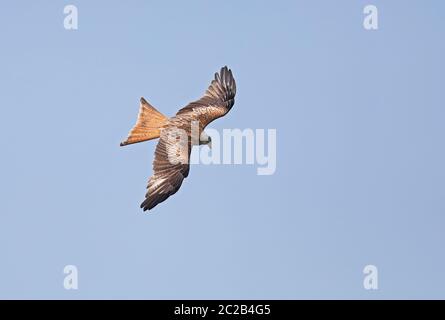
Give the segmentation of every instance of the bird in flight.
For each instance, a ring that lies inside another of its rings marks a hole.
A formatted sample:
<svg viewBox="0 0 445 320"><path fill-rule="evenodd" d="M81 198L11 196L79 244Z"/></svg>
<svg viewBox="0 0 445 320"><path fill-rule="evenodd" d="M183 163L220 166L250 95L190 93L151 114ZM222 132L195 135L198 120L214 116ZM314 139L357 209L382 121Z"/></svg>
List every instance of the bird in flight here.
<svg viewBox="0 0 445 320"><path fill-rule="evenodd" d="M204 131L205 127L212 121L225 115L230 111L235 102L236 86L232 71L225 66L215 76L205 93L199 100L192 102L177 112L175 116L169 118L158 111L143 98L140 99L140 107L138 117L126 140L119 145L123 146L159 138L155 151L153 165L153 174L148 181L147 192L141 207L144 211L152 209L178 191L184 179L188 176L190 167L189 162L191 150L194 145L206 145L211 146L211 139Z"/></svg>

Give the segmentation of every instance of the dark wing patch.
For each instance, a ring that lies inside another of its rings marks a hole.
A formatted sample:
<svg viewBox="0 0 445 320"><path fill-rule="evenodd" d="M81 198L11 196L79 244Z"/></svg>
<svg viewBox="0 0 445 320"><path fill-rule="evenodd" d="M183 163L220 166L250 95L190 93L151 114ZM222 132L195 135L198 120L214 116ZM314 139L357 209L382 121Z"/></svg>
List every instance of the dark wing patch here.
<svg viewBox="0 0 445 320"><path fill-rule="evenodd" d="M199 119L203 128L214 120L225 115L232 107L234 105L236 92L236 84L231 70L226 67L221 68L220 73L215 73L215 79L213 80L202 98L194 102L190 103L185 107L179 110L175 117L188 116L192 116Z"/></svg>
<svg viewBox="0 0 445 320"><path fill-rule="evenodd" d="M155 151L155 157L153 163L153 174L148 183L146 197L141 206L145 211L153 208L158 204L164 201L169 197L178 191L182 183L183 179L187 177L189 172L189 160L191 148L188 140L188 136L181 140L173 139L170 135L175 133L176 127L168 127L162 131L160 140Z"/></svg>

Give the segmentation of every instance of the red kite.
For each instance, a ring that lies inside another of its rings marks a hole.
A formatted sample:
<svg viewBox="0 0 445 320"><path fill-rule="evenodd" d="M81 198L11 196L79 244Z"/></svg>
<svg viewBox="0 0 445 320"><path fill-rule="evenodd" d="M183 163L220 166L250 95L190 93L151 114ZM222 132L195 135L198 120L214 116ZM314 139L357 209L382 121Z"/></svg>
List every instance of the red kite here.
<svg viewBox="0 0 445 320"><path fill-rule="evenodd" d="M135 125L131 130L126 140L119 145L123 146L154 139L160 138L155 150L153 165L153 173L148 182L146 198L141 205L144 211L151 209L178 191L184 178L188 176L190 167L189 162L190 155L193 145L210 145L211 139L203 131L210 122L227 114L235 103L236 85L230 68L222 67L219 73L215 73L215 77L202 98L189 104L177 112L175 116L168 118L153 107L144 98L140 98L140 108L138 118ZM193 139L192 131L192 124L196 124L199 139ZM186 132L186 138L181 140L178 132Z"/></svg>

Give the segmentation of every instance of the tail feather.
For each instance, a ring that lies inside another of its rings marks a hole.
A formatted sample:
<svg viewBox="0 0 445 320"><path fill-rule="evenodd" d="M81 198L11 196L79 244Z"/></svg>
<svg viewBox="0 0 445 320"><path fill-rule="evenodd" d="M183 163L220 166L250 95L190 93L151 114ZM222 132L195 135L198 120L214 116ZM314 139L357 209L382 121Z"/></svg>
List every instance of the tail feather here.
<svg viewBox="0 0 445 320"><path fill-rule="evenodd" d="M152 106L142 97L140 100L140 107L138 117L135 126L131 129L129 134L126 140L119 145L122 146L159 138L161 129L167 122L168 118L157 110Z"/></svg>

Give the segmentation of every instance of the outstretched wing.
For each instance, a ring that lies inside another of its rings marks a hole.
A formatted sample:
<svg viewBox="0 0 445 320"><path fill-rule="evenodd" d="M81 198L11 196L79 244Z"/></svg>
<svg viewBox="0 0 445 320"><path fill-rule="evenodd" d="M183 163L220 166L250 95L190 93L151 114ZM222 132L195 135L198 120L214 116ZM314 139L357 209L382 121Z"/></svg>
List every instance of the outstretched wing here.
<svg viewBox="0 0 445 320"><path fill-rule="evenodd" d="M192 120L199 120L202 129L212 121L225 115L231 109L234 104L234 99L236 92L236 85L231 71L227 67L223 67L220 72L215 74L215 78L210 85L202 98L189 104L185 107L178 111L175 117L171 118L168 123L161 132L160 140L155 151L155 158L153 162L153 175L149 180L147 188L146 199L141 205L144 211L152 209L158 204L164 201L179 190L183 180L188 176L189 170L189 161L191 149L190 124Z"/></svg>
<svg viewBox="0 0 445 320"><path fill-rule="evenodd" d="M141 205L144 211L152 209L158 204L164 201L169 197L178 191L184 178L188 176L189 170L189 161L191 146L187 135L180 131L175 127L167 127L162 131L161 136L155 151L155 157L153 163L153 174L149 180L147 188L146 198Z"/></svg>
<svg viewBox="0 0 445 320"><path fill-rule="evenodd" d="M191 117L200 121L202 129L214 120L227 114L235 103L236 84L231 70L226 67L221 68L220 73L215 73L215 79L213 80L202 98L194 102L190 103L185 107L179 110L175 117Z"/></svg>

